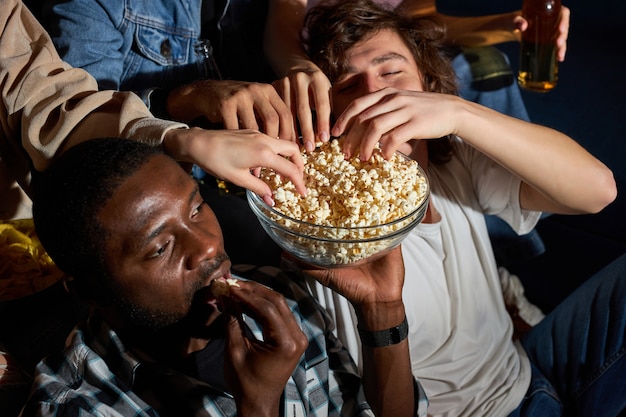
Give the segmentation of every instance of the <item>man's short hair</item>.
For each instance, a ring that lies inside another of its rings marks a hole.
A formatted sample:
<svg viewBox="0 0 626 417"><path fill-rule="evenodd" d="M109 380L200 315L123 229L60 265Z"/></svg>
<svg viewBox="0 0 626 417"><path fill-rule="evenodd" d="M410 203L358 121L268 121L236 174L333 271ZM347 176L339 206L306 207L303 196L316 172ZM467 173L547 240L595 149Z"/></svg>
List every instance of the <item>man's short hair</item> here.
<svg viewBox="0 0 626 417"><path fill-rule="evenodd" d="M35 174L33 180L33 216L37 233L44 247L59 268L72 277L83 291L91 287L90 296L97 295L98 291L107 288L106 281L107 273L103 259L103 242L108 238L97 218L99 212L124 180L133 175L154 155L163 154L160 148L132 140L117 138L101 138L86 141L76 145L65 152L44 172Z"/></svg>

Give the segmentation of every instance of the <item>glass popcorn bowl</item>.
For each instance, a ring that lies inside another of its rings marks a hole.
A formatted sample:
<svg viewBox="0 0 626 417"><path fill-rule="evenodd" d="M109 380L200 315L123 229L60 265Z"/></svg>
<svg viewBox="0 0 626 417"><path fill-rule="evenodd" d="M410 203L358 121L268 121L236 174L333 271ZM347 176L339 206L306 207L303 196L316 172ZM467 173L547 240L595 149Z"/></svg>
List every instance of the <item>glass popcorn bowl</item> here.
<svg viewBox="0 0 626 417"><path fill-rule="evenodd" d="M390 222L368 226L350 227L336 227L316 224L291 217L269 206L256 194L248 190L247 197L250 206L266 232L283 250L300 261L318 268L328 268L351 267L377 259L399 245L416 226L422 221L428 205L430 190L426 175L420 166L419 171L424 178L425 190L423 198L415 208L407 214Z"/></svg>

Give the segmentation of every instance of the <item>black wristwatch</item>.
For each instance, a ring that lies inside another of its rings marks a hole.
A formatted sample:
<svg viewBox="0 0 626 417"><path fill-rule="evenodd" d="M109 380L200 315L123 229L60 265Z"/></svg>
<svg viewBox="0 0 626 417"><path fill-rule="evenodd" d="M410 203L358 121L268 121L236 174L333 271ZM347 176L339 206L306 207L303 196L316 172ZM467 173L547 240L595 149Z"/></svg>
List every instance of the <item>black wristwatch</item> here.
<svg viewBox="0 0 626 417"><path fill-rule="evenodd" d="M405 315L404 321L397 326L387 329L376 331L368 331L359 329L359 334L363 345L374 348L385 347L400 343L408 337L408 323Z"/></svg>

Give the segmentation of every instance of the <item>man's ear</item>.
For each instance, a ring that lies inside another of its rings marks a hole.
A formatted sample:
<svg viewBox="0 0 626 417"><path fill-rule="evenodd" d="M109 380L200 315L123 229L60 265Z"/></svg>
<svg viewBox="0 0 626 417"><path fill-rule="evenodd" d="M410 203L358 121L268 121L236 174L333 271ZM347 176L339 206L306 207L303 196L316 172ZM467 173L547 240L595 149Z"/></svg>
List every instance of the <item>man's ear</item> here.
<svg viewBox="0 0 626 417"><path fill-rule="evenodd" d="M70 295L87 304L98 304L102 306L110 305L112 301L112 296L110 290L94 283L86 283L84 279L77 279L69 276L63 283L65 289Z"/></svg>

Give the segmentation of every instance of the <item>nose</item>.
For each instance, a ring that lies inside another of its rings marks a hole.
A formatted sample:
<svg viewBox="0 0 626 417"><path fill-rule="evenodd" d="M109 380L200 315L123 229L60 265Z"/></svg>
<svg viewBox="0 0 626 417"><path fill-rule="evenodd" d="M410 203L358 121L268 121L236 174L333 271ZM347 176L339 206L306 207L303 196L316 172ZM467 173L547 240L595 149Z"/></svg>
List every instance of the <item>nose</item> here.
<svg viewBox="0 0 626 417"><path fill-rule="evenodd" d="M222 242L221 235L202 226L203 224L190 226L187 230L187 233L184 240L185 241L184 248L186 252L187 268L191 270L198 268L204 262L214 258L219 255L219 251L222 246Z"/></svg>
<svg viewBox="0 0 626 417"><path fill-rule="evenodd" d="M384 83L374 74L366 74L368 75L364 75L364 81L363 79L364 89L365 89L367 93L372 93L380 90L385 87Z"/></svg>

